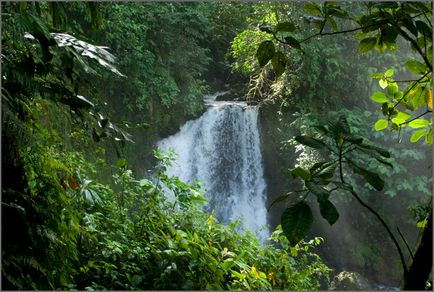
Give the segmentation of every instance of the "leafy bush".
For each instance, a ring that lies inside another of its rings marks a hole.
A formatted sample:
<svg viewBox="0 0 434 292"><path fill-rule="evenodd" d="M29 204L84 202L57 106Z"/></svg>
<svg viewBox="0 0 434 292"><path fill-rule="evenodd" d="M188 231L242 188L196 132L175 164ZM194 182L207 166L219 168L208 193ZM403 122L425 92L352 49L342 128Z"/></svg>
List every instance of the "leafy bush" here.
<svg viewBox="0 0 434 292"><path fill-rule="evenodd" d="M136 180L130 170L121 170L113 176L115 187L111 188L94 182L92 188L101 200L88 205L85 212L79 246L82 257L77 271L75 288L82 289L181 289L256 290L287 289L294 290L318 289L321 279L328 279L329 269L323 264L318 256L308 251L314 246L320 243L319 239L301 243L294 248L289 249L289 245L280 228L271 235L270 240L277 246L263 245L250 231L242 234L236 232L237 222L233 222L230 226L223 225L211 214L204 213L202 206L206 200L197 185L188 185L182 182L176 177L167 177L164 173L171 156L163 155L157 151L157 155L162 162L156 171L153 180L146 179ZM170 190L175 194L172 199L166 195Z"/></svg>

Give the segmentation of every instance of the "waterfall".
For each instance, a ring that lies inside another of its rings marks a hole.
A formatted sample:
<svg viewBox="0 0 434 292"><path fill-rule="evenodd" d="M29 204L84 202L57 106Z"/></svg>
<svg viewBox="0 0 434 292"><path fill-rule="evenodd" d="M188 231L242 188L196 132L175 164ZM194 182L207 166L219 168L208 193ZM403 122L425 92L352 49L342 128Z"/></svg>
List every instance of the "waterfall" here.
<svg viewBox="0 0 434 292"><path fill-rule="evenodd" d="M242 217L243 226L254 231L263 242L269 234L266 225L266 197L265 193L266 185L264 178L258 126L258 106L250 106L242 102L218 102L214 101L217 94L212 96L205 96L204 99L208 107L207 111L199 118L188 122L183 125L178 133L159 142L157 146L164 150L174 149L178 155L177 159L168 170L168 174L178 176L181 180L192 183L196 178L202 181L209 203L209 208L214 209L219 219L226 223L237 218Z"/></svg>

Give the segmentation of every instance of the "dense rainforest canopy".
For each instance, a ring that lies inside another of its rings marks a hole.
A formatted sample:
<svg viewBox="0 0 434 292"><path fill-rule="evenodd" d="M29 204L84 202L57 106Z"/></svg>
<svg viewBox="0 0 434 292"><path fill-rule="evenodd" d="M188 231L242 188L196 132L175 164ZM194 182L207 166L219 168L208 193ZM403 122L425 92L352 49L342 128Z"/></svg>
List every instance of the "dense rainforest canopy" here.
<svg viewBox="0 0 434 292"><path fill-rule="evenodd" d="M432 2L217 2L155 2L107 3L106 2L1 2L2 25L2 90L2 289L155 290L283 290L380 289L400 286L404 290L432 289ZM188 182L169 174L177 156L156 147L158 141L177 132L182 125L203 115L209 108L203 96L220 91L218 99L257 109L267 198L266 207L270 232L264 240L243 225L243 219L225 221L209 205L208 187L199 181Z"/></svg>

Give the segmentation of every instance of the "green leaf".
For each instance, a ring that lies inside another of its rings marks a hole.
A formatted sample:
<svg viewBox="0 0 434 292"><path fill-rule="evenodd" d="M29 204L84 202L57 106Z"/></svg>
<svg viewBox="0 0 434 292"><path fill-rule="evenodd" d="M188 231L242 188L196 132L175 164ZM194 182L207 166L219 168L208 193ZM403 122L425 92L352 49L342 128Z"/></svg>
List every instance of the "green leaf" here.
<svg viewBox="0 0 434 292"><path fill-rule="evenodd" d="M281 217L281 224L283 232L292 246L296 245L296 244L306 236L309 231L311 227L313 222L313 218L311 210L309 206L303 201L290 207L285 210Z"/></svg>
<svg viewBox="0 0 434 292"><path fill-rule="evenodd" d="M318 201L320 209L320 212L323 218L327 220L330 225L332 225L338 220L339 216L339 214L335 206L328 200L323 200L325 201Z"/></svg>
<svg viewBox="0 0 434 292"><path fill-rule="evenodd" d="M385 43L390 46L391 45L395 43L398 35L398 31L395 27L391 26L387 26L387 27L381 30L381 38L384 42Z"/></svg>
<svg viewBox="0 0 434 292"><path fill-rule="evenodd" d="M426 227L428 221L426 218L421 221L417 222L416 226L419 228L423 228L422 229Z"/></svg>
<svg viewBox="0 0 434 292"><path fill-rule="evenodd" d="M314 138L307 136L296 136L294 139L301 144L317 149L321 149L325 147L326 145L325 143L315 138Z"/></svg>
<svg viewBox="0 0 434 292"><path fill-rule="evenodd" d="M375 46L377 42L377 38L373 37L368 37L370 38L366 38L360 41L358 48L359 52L361 53L365 53L373 49Z"/></svg>
<svg viewBox="0 0 434 292"><path fill-rule="evenodd" d="M380 104L387 102L388 102L389 99L384 93L380 92L376 92L371 96L371 100L372 100L377 103L382 103Z"/></svg>
<svg viewBox="0 0 434 292"><path fill-rule="evenodd" d="M394 97L395 93L397 93L399 90L398 86L396 82L390 82L388 83L388 87L387 91L389 95L389 96Z"/></svg>
<svg viewBox="0 0 434 292"><path fill-rule="evenodd" d="M384 9L395 9L399 7L397 2L377 2L372 5L373 8Z"/></svg>
<svg viewBox="0 0 434 292"><path fill-rule="evenodd" d="M358 174L365 178L366 181L373 187L377 190L380 191L384 188L384 182L377 173L372 172L365 169L356 165L352 164L351 166L356 174Z"/></svg>
<svg viewBox="0 0 434 292"><path fill-rule="evenodd" d="M392 119L392 122L399 125L404 123L407 119L411 117L411 114L409 114L405 112L398 112L396 116Z"/></svg>
<svg viewBox="0 0 434 292"><path fill-rule="evenodd" d="M405 18L401 20L403 21L402 22L403 26L415 36L417 37L418 33L417 29L413 21L409 18Z"/></svg>
<svg viewBox="0 0 434 292"><path fill-rule="evenodd" d="M334 163L330 164L322 170L315 176L317 176L324 179L329 179L333 177L335 170L337 166L337 164L333 162Z"/></svg>
<svg viewBox="0 0 434 292"><path fill-rule="evenodd" d="M384 77L385 76L381 73L374 73L369 77L374 78L378 78L376 79L380 78L380 79Z"/></svg>
<svg viewBox="0 0 434 292"><path fill-rule="evenodd" d="M425 127L430 125L429 121L428 121L424 119L418 119L414 120L410 122L409 122L408 126L412 128L418 128Z"/></svg>
<svg viewBox="0 0 434 292"><path fill-rule="evenodd" d="M392 69L388 69L384 74L384 76L389 77L393 76L394 72L394 70Z"/></svg>
<svg viewBox="0 0 434 292"><path fill-rule="evenodd" d="M281 76L285 71L287 60L286 56L281 51L277 51L273 56L271 60L274 72L275 72L276 76L277 77Z"/></svg>
<svg viewBox="0 0 434 292"><path fill-rule="evenodd" d="M268 40L263 42L259 45L259 46L256 53L256 56L261 67L265 66L271 59L273 56L275 52L275 47L272 41Z"/></svg>
<svg viewBox="0 0 434 292"><path fill-rule="evenodd" d="M330 195L330 191L329 191L323 187L320 186L313 182L308 182L307 181L306 186L310 192L311 191L317 198L317 200L322 201L327 200Z"/></svg>
<svg viewBox="0 0 434 292"><path fill-rule="evenodd" d="M359 144L361 145L356 145L356 147L371 151L375 151L376 152L382 156L386 158L390 158L391 156L389 152L379 147L373 146L374 145L363 144Z"/></svg>
<svg viewBox="0 0 434 292"><path fill-rule="evenodd" d="M425 87L419 87L417 91L412 96L412 103L415 109L416 109L426 104L426 98L428 91L429 90Z"/></svg>
<svg viewBox="0 0 434 292"><path fill-rule="evenodd" d="M304 10L308 13L315 15L319 15L321 14L321 10L318 4L314 3L309 3L304 6Z"/></svg>
<svg viewBox="0 0 434 292"><path fill-rule="evenodd" d="M412 136L410 138L410 142L416 142L422 138L428 131L428 129L420 129L422 130L418 130L414 132L413 132Z"/></svg>
<svg viewBox="0 0 434 292"><path fill-rule="evenodd" d="M374 127L376 131L380 131L388 127L388 121L383 119L378 120L375 124Z"/></svg>
<svg viewBox="0 0 434 292"><path fill-rule="evenodd" d="M285 42L289 44L290 46L295 48L299 50L301 50L301 46L299 41L293 37L289 36L288 36L284 38Z"/></svg>
<svg viewBox="0 0 434 292"><path fill-rule="evenodd" d="M432 145L432 131L433 133L432 129L429 129L429 130L425 138L426 143L430 145Z"/></svg>
<svg viewBox="0 0 434 292"><path fill-rule="evenodd" d="M291 170L291 172L292 175L302 178L304 180L309 180L311 177L310 171L302 168L301 167L297 167Z"/></svg>
<svg viewBox="0 0 434 292"><path fill-rule="evenodd" d="M415 74L420 75L424 74L427 70L427 69L426 65L416 60L410 60L405 63L405 67L410 71Z"/></svg>
<svg viewBox="0 0 434 292"><path fill-rule="evenodd" d="M384 79L380 79L379 82L379 84L382 89L385 89L388 85L388 84L387 80L383 78Z"/></svg>
<svg viewBox="0 0 434 292"><path fill-rule="evenodd" d="M337 24L333 17L328 16L326 17L327 23L328 21L331 25L333 29L333 32L336 32L337 30Z"/></svg>
<svg viewBox="0 0 434 292"><path fill-rule="evenodd" d="M275 26L275 32L281 31L286 32L294 32L297 28L293 23L288 21L289 22L285 22L279 23Z"/></svg>

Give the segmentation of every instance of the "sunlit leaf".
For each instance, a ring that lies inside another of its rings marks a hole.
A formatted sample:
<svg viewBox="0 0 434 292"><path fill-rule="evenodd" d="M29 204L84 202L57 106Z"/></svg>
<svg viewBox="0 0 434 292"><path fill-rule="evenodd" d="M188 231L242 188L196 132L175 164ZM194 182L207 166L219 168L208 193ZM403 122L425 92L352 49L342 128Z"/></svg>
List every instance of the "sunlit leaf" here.
<svg viewBox="0 0 434 292"><path fill-rule="evenodd" d="M384 79L380 79L379 82L379 84L382 89L385 89L388 85L388 84L387 80L383 78Z"/></svg>
<svg viewBox="0 0 434 292"><path fill-rule="evenodd" d="M394 70L392 69L388 69L384 74L384 76L389 77L393 76L394 72Z"/></svg>
<svg viewBox="0 0 434 292"><path fill-rule="evenodd" d="M432 131L433 133L432 129L429 129L429 130L426 136L425 135L425 140L427 144L431 145L432 143Z"/></svg>
<svg viewBox="0 0 434 292"><path fill-rule="evenodd" d="M378 120L375 124L374 127L376 131L380 131L388 127L388 121L383 119Z"/></svg>
<svg viewBox="0 0 434 292"><path fill-rule="evenodd" d="M371 100L372 100L377 103L384 103L388 101L389 99L384 93L380 92L376 92L371 96Z"/></svg>
<svg viewBox="0 0 434 292"><path fill-rule="evenodd" d="M416 142L422 138L428 131L428 129L420 129L422 130L418 130L414 132L413 132L412 136L410 138L410 142Z"/></svg>
<svg viewBox="0 0 434 292"><path fill-rule="evenodd" d="M412 128L418 128L425 127L430 125L429 121L428 121L424 119L418 119L414 120L410 122L409 122L408 126Z"/></svg>

